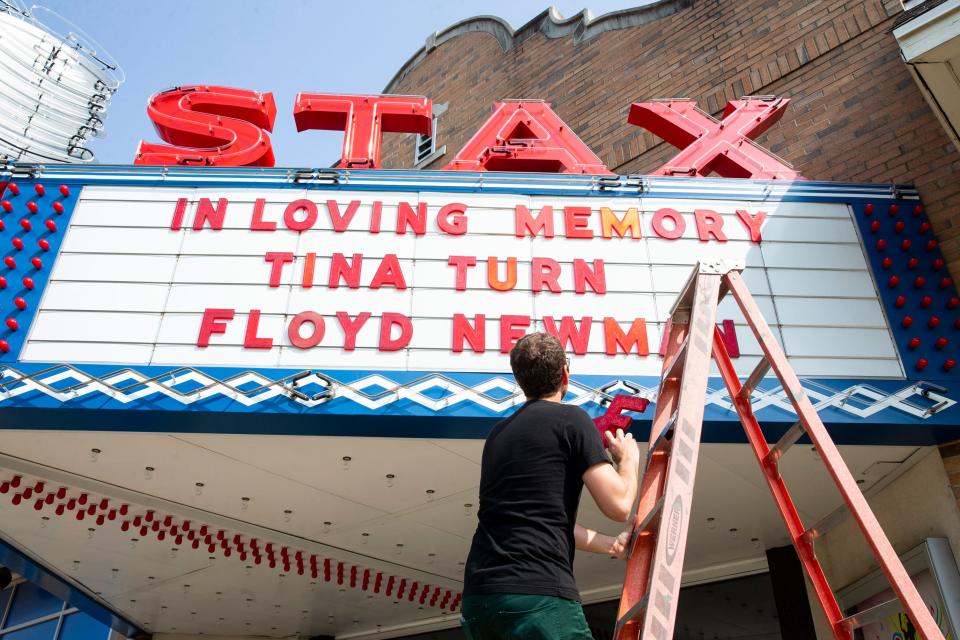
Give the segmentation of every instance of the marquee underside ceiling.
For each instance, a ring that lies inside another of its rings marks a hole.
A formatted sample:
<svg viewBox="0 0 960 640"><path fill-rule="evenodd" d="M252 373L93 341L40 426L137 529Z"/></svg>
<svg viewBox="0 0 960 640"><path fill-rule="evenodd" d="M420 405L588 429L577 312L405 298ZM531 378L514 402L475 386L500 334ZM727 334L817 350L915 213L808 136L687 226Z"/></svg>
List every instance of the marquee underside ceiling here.
<svg viewBox="0 0 960 640"><path fill-rule="evenodd" d="M28 483L38 479L131 506L131 514L150 510L255 538L360 567L457 593L462 588L462 567L475 525L481 440L63 432L0 431L2 480L19 473ZM49 506L37 511L30 499L13 506L10 494L0 497L0 534L70 580L78 582L144 629L156 633L289 637L296 634L362 638L372 633L384 638L455 624L458 615L440 607L373 593L373 589L327 581L274 568L180 544L120 529L120 519L98 527L71 516L57 517ZM790 543L747 445L709 443L701 452L685 573L687 582L702 582L765 569L764 549ZM796 446L781 464L802 517L810 524L831 512L841 502L810 446ZM919 457L917 447L845 446L840 450L866 492ZM624 564L607 558L580 553L576 562L577 579L586 602L617 597ZM585 496L579 522L613 534L618 531Z"/></svg>

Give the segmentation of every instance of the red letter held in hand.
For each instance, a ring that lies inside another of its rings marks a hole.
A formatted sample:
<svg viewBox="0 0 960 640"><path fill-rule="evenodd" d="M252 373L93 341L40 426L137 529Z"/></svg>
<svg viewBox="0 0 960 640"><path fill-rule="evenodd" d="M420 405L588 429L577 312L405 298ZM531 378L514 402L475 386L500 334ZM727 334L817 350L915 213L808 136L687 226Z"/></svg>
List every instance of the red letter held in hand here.
<svg viewBox="0 0 960 640"><path fill-rule="evenodd" d="M382 133L416 133L430 136L432 121L432 102L424 97L380 95L347 95L300 93L295 100L294 117L298 132L313 129L344 131L344 143L339 166L349 168L380 168Z"/></svg>
<svg viewBox="0 0 960 640"><path fill-rule="evenodd" d="M644 412L650 403L648 399L618 393L614 398L607 410L604 414L594 419L594 423L600 433L601 438L606 446L606 441L604 437L605 432L610 431L615 433L618 428L627 431L633 422L630 417L623 415L622 411L629 411Z"/></svg>
<svg viewBox="0 0 960 640"><path fill-rule="evenodd" d="M134 163L140 165L163 165L274 166L275 161L267 131L271 131L276 117L276 108L272 94L217 86L186 86L175 88L155 95L149 100L147 112L160 138L172 146L140 141Z"/></svg>
<svg viewBox="0 0 960 640"><path fill-rule="evenodd" d="M611 174L602 162L557 115L546 102L538 101L495 102L493 113L445 169L464 171L506 171L593 174Z"/></svg>
<svg viewBox="0 0 960 640"><path fill-rule="evenodd" d="M653 175L679 175L706 176L714 172L722 177L791 180L802 179L800 175L779 158L751 142L778 121L789 103L788 99L746 99L728 102L721 123L699 109L693 100L677 100L661 102L635 103L631 105L628 122L646 129L683 151L655 171Z"/></svg>

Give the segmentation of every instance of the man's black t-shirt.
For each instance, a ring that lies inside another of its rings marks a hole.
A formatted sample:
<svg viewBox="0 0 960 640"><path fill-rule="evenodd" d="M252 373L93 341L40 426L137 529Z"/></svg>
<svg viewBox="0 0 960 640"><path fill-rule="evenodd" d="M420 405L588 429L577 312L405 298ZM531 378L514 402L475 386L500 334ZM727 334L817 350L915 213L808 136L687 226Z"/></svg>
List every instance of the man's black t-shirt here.
<svg viewBox="0 0 960 640"><path fill-rule="evenodd" d="M506 593L555 596L579 601L572 568L575 550L574 529L579 501L583 486L582 475L591 466L608 460L599 434L589 416L580 408L555 402L539 400L527 402L515 413L495 426L486 441L482 457L478 524L466 564L464 595Z"/></svg>

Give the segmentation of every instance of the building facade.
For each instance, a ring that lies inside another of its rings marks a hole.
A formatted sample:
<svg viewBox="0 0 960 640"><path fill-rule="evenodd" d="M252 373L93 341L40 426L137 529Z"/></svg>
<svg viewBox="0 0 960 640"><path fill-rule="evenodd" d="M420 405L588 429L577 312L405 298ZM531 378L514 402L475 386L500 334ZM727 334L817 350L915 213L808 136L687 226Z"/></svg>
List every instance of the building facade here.
<svg viewBox="0 0 960 640"><path fill-rule="evenodd" d="M523 402L504 355L524 331L544 329L559 336L572 355L571 401L599 421L618 394L654 402L631 422L639 439L647 438L669 334L671 307L693 266L704 259L736 262L848 465L945 636L960 630L960 444L960 302L954 280L960 273L960 154L951 136L951 105L921 63L950 65L953 55L922 35L951 20L956 2L801 2L662 0L635 9L563 19L550 9L516 31L497 18L477 17L432 34L383 91L432 98L433 132L384 138L383 168L308 169L189 165L194 156L162 166L6 165L0 173L0 242L6 249L0 286L0 561L17 575L15 591L0 591L0 640L119 636L179 640L200 638L457 639L463 563L474 530L482 440L496 422ZM710 377L675 639L831 638L721 381ZM734 179L661 174L678 149L627 120L632 104L680 96L721 121L729 102L756 95L763 106L788 97L787 111L756 143L790 163L804 179ZM813 447L801 440L780 465L804 521L820 532L815 548L844 611L861 611L889 599L889 590ZM553 133L584 144L599 160L582 173L445 171L486 120L495 101L527 99L529 120L514 126L509 144L540 139L546 100L563 122ZM607 558L579 554L574 568L594 637L611 638L624 567ZM761 361L762 349L729 299L719 308L718 329L742 379ZM786 393L770 375L759 383L753 407L771 443L798 420ZM910 625L895 607L866 627L868 638L909 637ZM579 511L583 524L611 532L615 529L587 498ZM276 108L268 94L252 96L264 122Z"/></svg>

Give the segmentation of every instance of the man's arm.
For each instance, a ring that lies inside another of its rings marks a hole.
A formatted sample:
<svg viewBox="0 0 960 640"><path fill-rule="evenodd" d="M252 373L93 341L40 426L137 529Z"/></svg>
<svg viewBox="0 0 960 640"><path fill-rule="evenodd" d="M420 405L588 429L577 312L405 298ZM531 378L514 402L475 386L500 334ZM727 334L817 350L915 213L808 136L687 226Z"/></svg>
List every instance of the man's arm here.
<svg viewBox="0 0 960 640"><path fill-rule="evenodd" d="M616 537L602 534L577 524L574 530L576 549L596 553L606 554L616 558L623 558L626 552L631 533L629 528Z"/></svg>
<svg viewBox="0 0 960 640"><path fill-rule="evenodd" d="M616 469L607 463L599 463L588 468L583 475L584 483L603 514L609 518L618 522L624 522L628 519L637 496L638 487L639 449L631 434L624 435L623 431L618 429L616 436L607 431L608 449L616 465Z"/></svg>

